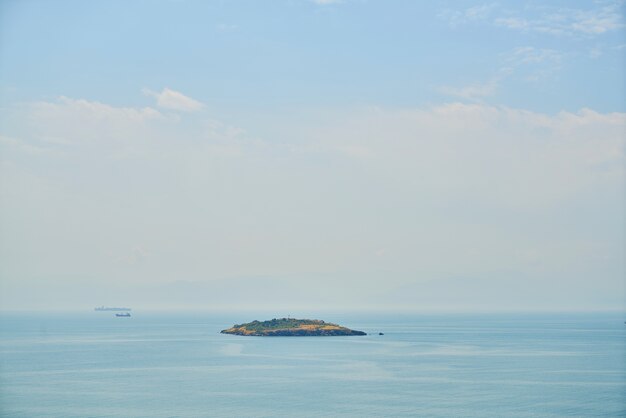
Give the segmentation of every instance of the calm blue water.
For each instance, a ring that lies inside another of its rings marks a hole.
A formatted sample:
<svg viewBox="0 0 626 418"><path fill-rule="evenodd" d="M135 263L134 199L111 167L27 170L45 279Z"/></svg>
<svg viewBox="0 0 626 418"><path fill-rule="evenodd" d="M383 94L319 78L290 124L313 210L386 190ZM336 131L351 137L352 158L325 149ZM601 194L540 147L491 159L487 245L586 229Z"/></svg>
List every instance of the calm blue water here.
<svg viewBox="0 0 626 418"><path fill-rule="evenodd" d="M221 335L218 330L254 319L271 319L269 315L196 313L163 314L136 311L131 319L115 318L112 313L87 312L76 314L3 314L0 318L0 412L5 417L473 417L626 417L626 327L623 314L525 315L442 315L308 314L371 333L385 332L385 336L347 337L262 338Z"/></svg>

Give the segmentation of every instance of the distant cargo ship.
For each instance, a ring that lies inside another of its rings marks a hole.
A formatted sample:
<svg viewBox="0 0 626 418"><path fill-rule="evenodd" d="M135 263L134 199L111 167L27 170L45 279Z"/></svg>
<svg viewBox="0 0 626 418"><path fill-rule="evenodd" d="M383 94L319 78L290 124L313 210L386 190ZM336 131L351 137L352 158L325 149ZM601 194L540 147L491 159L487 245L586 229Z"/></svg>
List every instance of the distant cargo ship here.
<svg viewBox="0 0 626 418"><path fill-rule="evenodd" d="M102 307L97 307L93 310L98 311L131 311L131 308L119 307L110 307L100 306Z"/></svg>
<svg viewBox="0 0 626 418"><path fill-rule="evenodd" d="M129 317L132 315L129 313L116 313L115 316L118 317Z"/></svg>

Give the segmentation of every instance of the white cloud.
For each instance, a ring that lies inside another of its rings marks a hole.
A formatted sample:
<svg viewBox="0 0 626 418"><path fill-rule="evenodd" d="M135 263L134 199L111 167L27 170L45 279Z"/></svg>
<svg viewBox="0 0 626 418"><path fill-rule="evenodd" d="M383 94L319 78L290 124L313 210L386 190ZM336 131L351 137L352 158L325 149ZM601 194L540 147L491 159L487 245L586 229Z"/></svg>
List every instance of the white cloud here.
<svg viewBox="0 0 626 418"><path fill-rule="evenodd" d="M500 18L496 18L494 22L496 25L505 27L511 29L525 29L529 27L529 23L527 20L517 17L502 17Z"/></svg>
<svg viewBox="0 0 626 418"><path fill-rule="evenodd" d="M555 50L549 49L544 49L528 46L522 47L515 48L507 58L508 62L514 65L546 63L544 62L558 63L562 62L563 54Z"/></svg>
<svg viewBox="0 0 626 418"><path fill-rule="evenodd" d="M501 56L502 66L495 75L487 83L473 83L462 87L444 86L439 89L442 94L467 100L476 102L480 102L487 98L496 94L501 84L506 80L516 76L526 81L534 82L550 78L556 74L560 70L564 55L558 51L550 49L536 48L529 46L516 48Z"/></svg>
<svg viewBox="0 0 626 418"><path fill-rule="evenodd" d="M496 3L486 3L467 8L462 10L446 9L440 12L439 16L447 20L451 27L455 27L464 24L486 20L490 16L491 12L496 8Z"/></svg>
<svg viewBox="0 0 626 418"><path fill-rule="evenodd" d="M151 107L138 108L113 106L99 102L82 99L75 99L62 96L55 101L49 102L42 101L29 104L24 107L28 120L29 129L28 134L20 136L31 145L60 149L67 152L76 147L94 147L103 145L109 152L117 152L123 149L130 151L138 144L148 140L152 135L153 126L176 122L176 116L168 116ZM13 108L12 112L18 112L15 117L19 117L19 112Z"/></svg>
<svg viewBox="0 0 626 418"><path fill-rule="evenodd" d="M509 53L504 55L505 64L511 71L508 76L512 76L515 71L522 78L527 81L538 81L548 79L554 76L560 71L565 54L552 49L538 48L528 46L516 48Z"/></svg>
<svg viewBox="0 0 626 418"><path fill-rule="evenodd" d="M77 116L81 119L89 119L95 121L108 121L116 119L137 122L141 122L164 117L159 111L150 107L140 108L116 107L95 101L90 101L83 99L75 99L62 96L55 102L36 102L31 106L34 110L34 116L39 117L62 118L63 114Z"/></svg>
<svg viewBox="0 0 626 418"><path fill-rule="evenodd" d="M566 15L566 19L569 17L571 30L589 34L601 34L610 31L620 29L624 27L623 17L620 13L618 4L610 6L606 6L598 10L588 11L578 10L570 11L570 16Z"/></svg>
<svg viewBox="0 0 626 418"><path fill-rule="evenodd" d="M267 141L255 140L244 130L201 115L194 123L178 126L176 118L170 120L155 109L116 107L98 102L63 97L56 102L38 102L24 108L28 113L16 116L28 122L30 132L18 138L10 135L0 136L0 142L30 152L40 152L47 146L66 147L83 143L91 144L74 150L80 153L94 153L94 158L129 149L148 158L172 155L192 157L212 155L219 157L271 158L297 154L310 155L329 153L375 165L386 163L398 168L405 159L418 172L431 164L413 166L432 152L428 159L436 163L437 171L452 162L433 150L440 147L463 152L476 148L476 155L462 161L472 165L496 150L505 154L509 149L503 144L518 147L530 158L551 154L554 161L543 168L547 171L563 162L562 155L577 153L576 167L582 171L583 162L596 164L615 163L619 157L626 117L620 113L602 114L586 108L577 113L562 112L554 116L523 110L477 104L452 103L427 109L408 109L393 111L374 109L343 115L345 122L319 127L305 123L295 129L302 138L297 141L291 139ZM495 80L485 85L475 85L457 89L449 88L446 93L469 99L478 100L493 93L497 86ZM515 50L511 59L525 64L556 59L551 51L526 47ZM503 178L511 170L511 166L499 167ZM451 173L463 164L453 163L449 168ZM562 189L566 190L574 184L565 182ZM437 175L431 173L427 178L436 179ZM556 171L552 179L561 176ZM283 120L288 127L292 122ZM525 173L532 177L534 171Z"/></svg>
<svg viewBox="0 0 626 418"><path fill-rule="evenodd" d="M464 14L468 19L477 20L481 20L486 19L489 15L490 11L495 7L495 4L485 4L472 7L466 9Z"/></svg>
<svg viewBox="0 0 626 418"><path fill-rule="evenodd" d="M595 36L624 28L624 19L621 12L622 1L610 1L591 9L564 8L547 5L526 5L523 10L506 9L496 3L486 3L462 9L445 9L438 15L447 20L450 26L454 27L464 24L480 23L489 22L497 26L513 30L539 32L554 35L574 35Z"/></svg>
<svg viewBox="0 0 626 418"><path fill-rule="evenodd" d="M501 16L494 19L495 25L514 30L531 31L557 35L579 35L594 36L621 29L625 27L624 20L620 10L622 2L609 2L603 6L593 9L560 8L545 6L538 8L529 8L522 17L521 12L512 12L507 16Z"/></svg>
<svg viewBox="0 0 626 418"><path fill-rule="evenodd" d="M203 113L184 115L187 134L178 136L170 134L181 130L177 127L183 116L172 113L165 113L150 107L140 108L112 106L101 102L61 97L57 100L48 102L41 101L9 108L7 117L20 119L22 126L28 127L24 132L0 138L0 145L15 151L41 154L45 153L75 157L87 154L94 157L93 151L97 150L97 158L114 159L143 158L162 158L171 153L170 144L176 143L176 153L188 153L190 145L201 149L203 155L210 155L216 158L228 158L237 157L242 154L242 143L258 144L258 141L247 138L244 130L221 122Z"/></svg>
<svg viewBox="0 0 626 418"><path fill-rule="evenodd" d="M183 111L188 112L197 111L203 108L205 106L200 102L179 92L172 90L168 88L164 88L160 93L152 91L148 89L143 90L144 94L157 98L157 106L168 109Z"/></svg>
<svg viewBox="0 0 626 418"><path fill-rule="evenodd" d="M47 154L55 153L57 152L53 149L35 144L30 143L26 141L12 137L0 135L0 146L7 146L29 154Z"/></svg>
<svg viewBox="0 0 626 418"><path fill-rule="evenodd" d="M342 0L309 0L316 4L321 5L327 5L334 4L342 2Z"/></svg>
<svg viewBox="0 0 626 418"><path fill-rule="evenodd" d="M454 276L477 277L504 272L553 282L557 301L563 288L583 290L590 273L600 272L597 282L613 293L622 279L618 244L621 236L614 226L624 216L619 211L623 178L625 113L601 113L589 109L552 115L524 110L475 104L450 103L432 107L395 109L375 108L322 111L288 111L263 118L264 127L248 126L248 133L208 118L204 112L186 116L182 124L156 111L115 106L67 98L61 101L23 106L12 116L22 132L4 132L0 143L15 150L0 153L0 219L5 243L29 243L1 247L0 262L7 277L28 282L28 277L89 276L102 285L114 280L124 286L142 281L159 282L175 279L206 281L216 278L249 276L288 277L296 289L305 289L319 277L332 284L337 300L360 300L366 293L377 294L381 289L415 280ZM41 132L68 150L62 159L31 153L20 145L38 145ZM253 140L251 133L265 131L272 141ZM149 243L149 254L145 247L129 247L129 243ZM124 249L107 256L109 249ZM134 158L111 158L131 154Z"/></svg>
<svg viewBox="0 0 626 418"><path fill-rule="evenodd" d="M88 141L94 138L103 137L115 139L147 126L150 122L167 120L162 113L151 107L140 108L122 107L117 107L95 101L90 101L83 99L75 99L62 96L57 101L51 102L42 101L33 103L28 106L30 116L33 127L37 132L37 137L43 140L52 138L53 142L64 144Z"/></svg>
<svg viewBox="0 0 626 418"><path fill-rule="evenodd" d="M494 79L487 83L483 84L478 83L469 85L462 87L457 87L445 86L440 89L442 93L450 96L457 97L473 101L479 101L487 97L494 95L498 86L498 81Z"/></svg>
<svg viewBox="0 0 626 418"><path fill-rule="evenodd" d="M521 206L550 204L589 189L594 182L618 181L623 172L622 161L623 131L626 127L626 115L621 113L602 114L585 108L578 113L562 112L554 116L522 110L474 104L453 103L429 109L397 111L378 110L365 112L332 132L325 129L318 137L328 150L349 157L343 150L355 147L368 150L370 165L406 176L405 180L422 185L425 190L440 190L440 196L446 192L473 195Z"/></svg>

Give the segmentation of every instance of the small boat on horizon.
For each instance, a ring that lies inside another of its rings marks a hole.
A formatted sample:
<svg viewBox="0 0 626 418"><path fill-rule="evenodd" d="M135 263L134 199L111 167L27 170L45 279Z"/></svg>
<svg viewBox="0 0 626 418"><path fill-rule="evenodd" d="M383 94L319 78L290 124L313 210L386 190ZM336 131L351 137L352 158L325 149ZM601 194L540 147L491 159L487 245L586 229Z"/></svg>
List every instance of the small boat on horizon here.
<svg viewBox="0 0 626 418"><path fill-rule="evenodd" d="M129 313L116 313L115 316L118 317L131 317L131 314Z"/></svg>
<svg viewBox="0 0 626 418"><path fill-rule="evenodd" d="M121 307L109 307L102 306L94 308L95 311L131 311L131 308Z"/></svg>

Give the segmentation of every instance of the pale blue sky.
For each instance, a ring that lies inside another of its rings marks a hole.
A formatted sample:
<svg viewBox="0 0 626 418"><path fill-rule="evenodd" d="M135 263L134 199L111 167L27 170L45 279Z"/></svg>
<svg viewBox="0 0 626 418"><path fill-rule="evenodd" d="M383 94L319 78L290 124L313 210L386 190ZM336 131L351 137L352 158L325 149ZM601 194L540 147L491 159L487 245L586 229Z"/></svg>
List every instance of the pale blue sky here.
<svg viewBox="0 0 626 418"><path fill-rule="evenodd" d="M270 1L95 1L3 1L2 6L2 93L4 103L65 95L124 105L141 105L147 101L136 92L144 87L160 89L168 85L210 104L229 108L278 106L370 104L393 106L417 106L451 100L467 86L483 87L465 98L551 113L588 107L601 111L623 111L625 38L622 1L438 2L345 0L322 5L306 0Z"/></svg>
<svg viewBox="0 0 626 418"><path fill-rule="evenodd" d="M612 309L624 307L623 220L626 36L623 1L435 2L346 0L340 1L180 1L2 1L0 10L0 308L52 308L120 304L152 308L183 307L261 307L461 309Z"/></svg>

